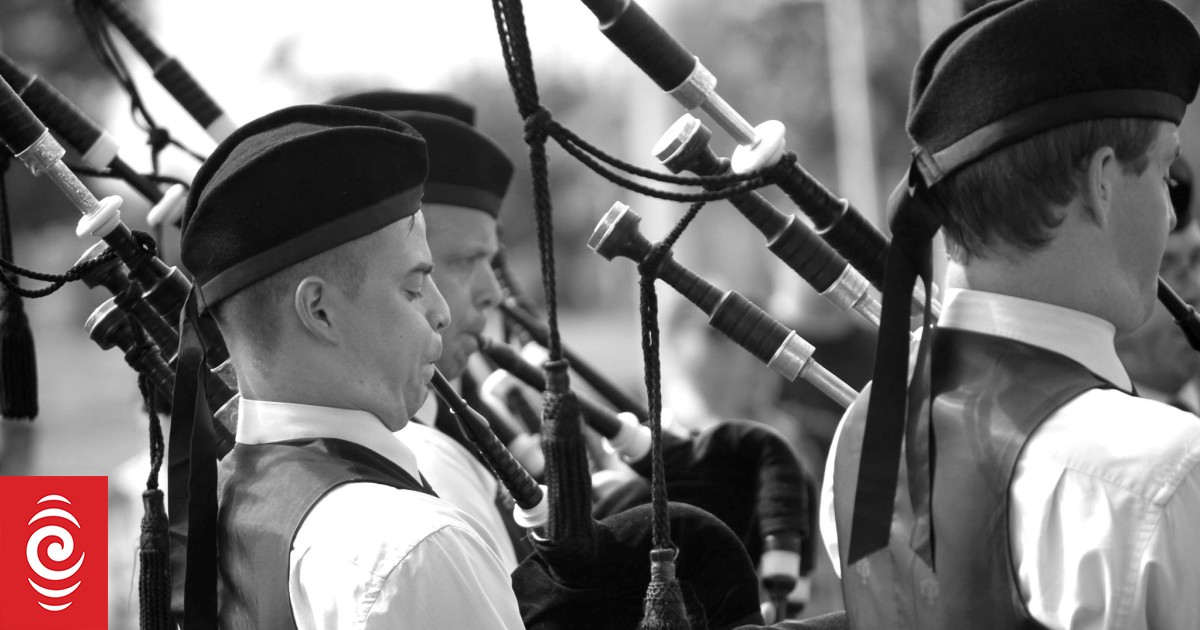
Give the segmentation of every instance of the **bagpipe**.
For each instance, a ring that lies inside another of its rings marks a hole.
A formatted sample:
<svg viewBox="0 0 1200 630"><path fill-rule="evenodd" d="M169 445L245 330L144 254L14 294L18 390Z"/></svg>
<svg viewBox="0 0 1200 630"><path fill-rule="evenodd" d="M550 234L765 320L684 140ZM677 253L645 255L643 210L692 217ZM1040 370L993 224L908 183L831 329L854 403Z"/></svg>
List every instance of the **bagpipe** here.
<svg viewBox="0 0 1200 630"><path fill-rule="evenodd" d="M655 280L662 279L709 316L711 325L787 379L805 378L844 407L858 394L813 358L814 347L738 292L722 290L675 261L670 252L704 202L727 200L767 238L768 249L835 304L878 325L882 309L872 287L880 290L889 240L845 199L837 198L784 151L784 126L772 120L754 127L717 93L714 75L632 0L583 0L613 43L688 110L700 109L739 143L731 158L719 158L707 145L712 133L693 116L682 117L655 146L654 155L675 176L637 169L625 170L657 181L701 188L698 193L667 193L632 184L635 191L694 204L664 242L652 243L638 232L638 215L619 202L601 221L588 245L601 256L633 259L640 272L648 405L621 391L563 343L558 325L552 211L546 179L546 141L552 137L572 156L622 184L609 167L625 168L558 124L539 102L519 0L493 0L504 55L530 146L546 307L545 324L513 298L500 307L549 357L539 368L506 344L482 339L480 348L499 369L543 394L541 418L525 420L523 429L471 407L438 373L431 384L519 505L518 523L532 530L535 552L513 576L528 627L564 627L571 619L594 618L597 627L630 627L630 619L646 628L723 627L762 622L757 591L760 579L771 595L770 622L784 618L786 595L811 563L812 522L806 481L782 437L753 423L724 423L709 433L683 438L662 431ZM152 240L129 229L120 219L120 198L97 199L62 160L64 152L41 121L81 153L88 167L117 175L165 213L182 202L182 187L161 191L161 180L137 173L119 157L115 141L46 83L0 55L0 138L35 175L47 175L83 213L76 234L102 239L71 270L51 282L80 280L115 294L89 317L84 330L102 349L118 348L140 376L151 414L172 405L182 303L192 288L185 274L156 257ZM166 55L117 0L76 0L82 16L95 27L103 14L127 37L165 86L216 140L227 136L233 125L178 61ZM629 507L631 493L597 520L583 432L585 424L608 440L638 476L649 506ZM238 394L218 330L201 330L209 351L208 403L217 418L218 455L231 448ZM1160 279L1159 296L1195 349L1200 350L1200 317ZM542 487L512 452L540 433L547 485ZM754 190L776 184L812 221L813 227L773 206ZM720 505L711 489L719 484L756 490L743 493L746 504ZM568 370L574 370L607 404L572 391ZM147 490L148 520L164 521L160 491ZM918 286L911 301L917 313L938 307ZM523 403L497 385L497 398L514 412ZM88 34L99 47L112 47L93 27ZM761 551L759 577L746 551ZM142 613L159 621L169 614L160 607ZM162 539L143 541L148 551L162 551ZM631 596L630 583L647 592L645 600ZM162 436L158 435L156 469L163 460ZM166 571L161 563L143 562L159 575ZM668 502L671 497L712 513Z"/></svg>

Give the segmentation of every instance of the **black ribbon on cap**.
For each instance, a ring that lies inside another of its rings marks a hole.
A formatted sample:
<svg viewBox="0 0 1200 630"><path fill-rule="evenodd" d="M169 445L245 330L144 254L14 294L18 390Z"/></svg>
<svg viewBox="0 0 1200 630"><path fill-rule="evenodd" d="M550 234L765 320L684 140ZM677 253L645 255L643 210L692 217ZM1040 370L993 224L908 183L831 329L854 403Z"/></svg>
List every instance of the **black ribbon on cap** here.
<svg viewBox="0 0 1200 630"><path fill-rule="evenodd" d="M171 541L172 611L183 630L215 630L217 626L217 453L212 411L207 401L206 366L206 350L199 334L199 287L189 294L182 311L180 326L181 335L173 399L172 420L169 442L168 486Z"/></svg>
<svg viewBox="0 0 1200 630"><path fill-rule="evenodd" d="M928 418L917 412L928 388L928 348L931 319L932 272L931 241L942 224L924 194L927 186L919 166L919 157L915 154L908 173L889 200L889 206L894 208L891 224L893 238L888 250L882 297L882 311L872 388L865 426L851 528L848 559L851 564L888 545L900 462L901 447L906 435L922 437L912 447L918 450L908 458L928 461ZM923 277L926 293L922 340L918 353L911 392L907 376L910 353L910 308L915 280ZM918 523L928 514L930 475L910 473L910 490ZM919 423L909 428L908 421Z"/></svg>

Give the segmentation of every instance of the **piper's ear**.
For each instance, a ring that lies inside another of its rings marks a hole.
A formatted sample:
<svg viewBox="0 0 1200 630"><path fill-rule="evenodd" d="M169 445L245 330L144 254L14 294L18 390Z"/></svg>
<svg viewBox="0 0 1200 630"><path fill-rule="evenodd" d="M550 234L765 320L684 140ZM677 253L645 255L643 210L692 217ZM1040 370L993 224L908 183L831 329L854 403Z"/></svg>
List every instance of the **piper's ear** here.
<svg viewBox="0 0 1200 630"><path fill-rule="evenodd" d="M302 326L308 331L320 339L332 343L336 343L337 339L333 323L331 304L336 299L331 288L321 277L309 276L302 279L297 285L293 295L293 308Z"/></svg>
<svg viewBox="0 0 1200 630"><path fill-rule="evenodd" d="M1099 226L1103 227L1108 224L1112 208L1116 182L1121 173L1121 166L1112 147L1105 146L1096 150L1088 157L1080 192L1083 203Z"/></svg>

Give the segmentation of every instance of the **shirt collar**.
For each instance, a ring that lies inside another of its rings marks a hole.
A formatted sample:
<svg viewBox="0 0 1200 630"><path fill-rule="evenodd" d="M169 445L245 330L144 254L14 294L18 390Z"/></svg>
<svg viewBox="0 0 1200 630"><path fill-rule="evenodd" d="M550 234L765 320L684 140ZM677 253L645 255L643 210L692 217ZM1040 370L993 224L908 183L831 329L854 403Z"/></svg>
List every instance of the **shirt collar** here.
<svg viewBox="0 0 1200 630"><path fill-rule="evenodd" d="M368 448L398 465L416 479L421 479L416 458L410 449L399 441L375 415L365 411L290 403L254 400L242 398L239 404L239 416L236 435L236 442L247 444L262 444L288 440L326 438L340 439Z"/></svg>
<svg viewBox="0 0 1200 630"><path fill-rule="evenodd" d="M1115 328L1111 323L1089 314L1059 306L996 293L965 289L947 289L943 309L938 322L939 327L966 330L1019 341L1051 351L1076 361L1092 372L1127 392L1132 390L1131 380L1116 353L1114 344Z"/></svg>

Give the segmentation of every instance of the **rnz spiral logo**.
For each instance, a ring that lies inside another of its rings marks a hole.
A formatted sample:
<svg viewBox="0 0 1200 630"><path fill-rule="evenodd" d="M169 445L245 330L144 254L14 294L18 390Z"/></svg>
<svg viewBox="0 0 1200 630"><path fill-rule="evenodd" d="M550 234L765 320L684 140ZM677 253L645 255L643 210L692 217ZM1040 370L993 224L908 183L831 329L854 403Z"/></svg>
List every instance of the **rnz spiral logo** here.
<svg viewBox="0 0 1200 630"><path fill-rule="evenodd" d="M40 525L30 538L26 546L26 557L29 566L39 579L28 578L29 584L41 596L54 603L48 603L38 598L38 604L47 611L56 612L63 611L72 604L70 597L82 584L82 580L75 579L86 558L86 552L79 552L77 561L66 569L58 570L47 567L42 556L43 549L48 560L55 564L68 564L76 555L73 533L58 522L64 521L74 526L76 532L80 527L79 521L70 511L70 501L61 495L47 495L38 500L37 504L48 504L53 507L44 507L30 519L29 525ZM48 545L42 546L47 540L51 541ZM51 588L43 584L55 586Z"/></svg>
<svg viewBox="0 0 1200 630"><path fill-rule="evenodd" d="M107 628L107 479L103 477L0 477L0 501L9 508L0 517L0 566L11 567L0 575L0 592L8 593L16 605L0 607L0 630L32 627L40 630Z"/></svg>

